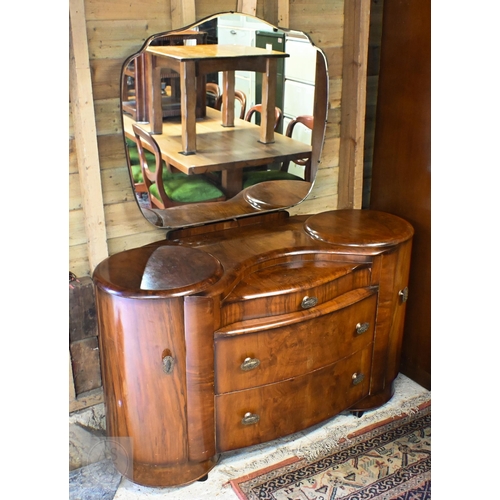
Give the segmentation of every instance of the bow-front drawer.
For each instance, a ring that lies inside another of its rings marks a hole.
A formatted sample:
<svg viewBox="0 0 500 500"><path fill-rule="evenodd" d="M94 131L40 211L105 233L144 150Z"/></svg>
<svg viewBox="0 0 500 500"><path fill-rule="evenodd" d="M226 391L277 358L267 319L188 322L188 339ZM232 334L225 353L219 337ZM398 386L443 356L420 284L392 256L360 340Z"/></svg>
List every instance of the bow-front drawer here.
<svg viewBox="0 0 500 500"><path fill-rule="evenodd" d="M292 378L278 383L265 385L260 387L216 396L216 445L219 452L227 451L272 440L301 430L327 419L352 406L369 393L372 343L365 348L340 361L299 377Z"/></svg>
<svg viewBox="0 0 500 500"><path fill-rule="evenodd" d="M373 340L377 296L376 289L368 288L351 291L307 313L295 313L270 319L266 322L262 320L254 320L240 323L237 330L224 330L216 333L215 348L216 394L245 389L282 380L307 373L337 361L363 348Z"/></svg>
<svg viewBox="0 0 500 500"><path fill-rule="evenodd" d="M237 322L251 319L271 316L306 310L322 304L353 289L370 286L371 272L370 265L366 263L344 262L335 262L324 257L324 260L299 260L266 267L247 274L224 300L221 309L221 325L227 325Z"/></svg>

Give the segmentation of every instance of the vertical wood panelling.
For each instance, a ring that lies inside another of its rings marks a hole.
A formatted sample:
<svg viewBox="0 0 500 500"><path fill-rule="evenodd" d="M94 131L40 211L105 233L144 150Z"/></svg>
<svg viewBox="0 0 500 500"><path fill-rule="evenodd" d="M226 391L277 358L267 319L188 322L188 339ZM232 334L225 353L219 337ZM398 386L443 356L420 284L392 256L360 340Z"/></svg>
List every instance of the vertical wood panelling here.
<svg viewBox="0 0 500 500"><path fill-rule="evenodd" d="M70 52L70 91L78 167L81 196L88 250L88 258L91 271L102 260L108 256L99 162L96 134L95 116L88 55L84 4L83 0L70 0L71 45Z"/></svg>
<svg viewBox="0 0 500 500"><path fill-rule="evenodd" d="M171 9L172 29L176 29L184 27L193 23L196 21L196 13L195 0L171 0Z"/></svg>
<svg viewBox="0 0 500 500"><path fill-rule="evenodd" d="M257 0L237 0L237 6L236 11L254 16L256 15L257 7Z"/></svg>
<svg viewBox="0 0 500 500"><path fill-rule="evenodd" d="M354 208L361 208L362 202L363 159L364 141L364 126L366 95L367 61L369 32L370 0L354 0L345 2L344 23L343 68L342 107L339 186L339 209Z"/></svg>
<svg viewBox="0 0 500 500"><path fill-rule="evenodd" d="M290 20L289 15L290 17L290 11L289 7L290 3L289 0L278 0L278 23L279 27L286 28L290 27L289 26Z"/></svg>

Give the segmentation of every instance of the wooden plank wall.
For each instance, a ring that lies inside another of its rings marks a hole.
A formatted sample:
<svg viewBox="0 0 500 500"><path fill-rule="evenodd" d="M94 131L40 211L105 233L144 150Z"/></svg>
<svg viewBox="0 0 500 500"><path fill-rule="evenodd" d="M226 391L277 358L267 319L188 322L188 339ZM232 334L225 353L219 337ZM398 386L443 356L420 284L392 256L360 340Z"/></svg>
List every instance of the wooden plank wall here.
<svg viewBox="0 0 500 500"><path fill-rule="evenodd" d="M119 84L121 68L126 57L139 50L147 38L155 33L181 27L175 24L194 15L198 20L213 14L236 9L237 0L144 0L138 3L122 0L70 0L70 9L74 3L83 4L87 41L80 34L75 43L88 45L89 66L91 78L99 165L88 166L100 170L107 250L111 254L164 238L164 233L150 225L143 217L136 204L128 176L121 130L119 99ZM342 107L342 76L347 66L360 63L352 49L348 59L343 58L344 40L344 0L269 0L257 2L256 15L278 25L278 18L282 26L303 31L308 34L316 45L325 51L329 68L329 111L325 144L315 187L307 200L290 212L295 213L314 213L338 207L339 180L339 163L341 144L341 117L347 121L347 107ZM83 206L82 179L79 173L76 137L76 122L71 115L74 107L70 102L69 159L70 226L69 257L69 270L79 276L90 276L94 266L89 258L89 236ZM358 24L350 29L361 30L355 49L363 56L364 44L368 40L367 25L359 25L359 18L366 20L370 0L351 0L355 7L348 10L357 14ZM362 185L362 166L358 164L343 166L352 178L345 186ZM361 190L347 194L355 208L361 208ZM354 84L364 87L362 70ZM353 123L356 128L363 116L357 116ZM346 142L348 149L352 142L349 135ZM356 136L357 132L350 129L349 134Z"/></svg>

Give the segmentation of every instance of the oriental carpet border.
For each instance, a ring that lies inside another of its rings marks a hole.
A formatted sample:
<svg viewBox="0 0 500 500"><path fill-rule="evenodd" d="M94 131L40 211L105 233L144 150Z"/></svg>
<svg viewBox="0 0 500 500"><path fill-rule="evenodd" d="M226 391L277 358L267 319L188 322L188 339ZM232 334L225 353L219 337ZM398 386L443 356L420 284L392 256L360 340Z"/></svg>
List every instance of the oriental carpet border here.
<svg viewBox="0 0 500 500"><path fill-rule="evenodd" d="M430 451L431 431L431 407L429 401L422 404L417 411L397 417L393 417L358 430L339 442L335 448L320 457L310 458L291 457L281 462L230 481L232 487L241 500L425 500L430 499L431 475L431 455Z"/></svg>

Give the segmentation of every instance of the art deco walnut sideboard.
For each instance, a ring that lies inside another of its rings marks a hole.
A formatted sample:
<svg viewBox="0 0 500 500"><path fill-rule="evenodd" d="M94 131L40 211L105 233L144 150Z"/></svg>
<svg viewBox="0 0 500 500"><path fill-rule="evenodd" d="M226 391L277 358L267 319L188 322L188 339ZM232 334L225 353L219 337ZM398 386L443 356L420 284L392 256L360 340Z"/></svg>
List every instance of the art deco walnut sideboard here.
<svg viewBox="0 0 500 500"><path fill-rule="evenodd" d="M312 189L324 139L328 101L328 75L324 53L315 50L314 98L307 120L314 122L309 145L269 132L265 116L260 127L226 119L217 109L202 111L207 66L222 72L226 109L233 100L235 71L269 72L274 66L254 62L284 55L242 47L227 49L205 47L172 49L170 45L195 31L210 32L218 16L183 31L152 36L140 52L124 63L139 75L142 58L150 65L154 62L145 52L169 59L169 72L178 51L187 60L179 64L180 78L185 80L183 65L195 64L196 85L179 82L188 98L180 104L181 116L160 117L164 96L154 98L164 84L151 78L161 75L161 67L145 73L150 102L139 106L146 114L139 121L122 106L124 131L129 141L134 140L127 127L134 123L155 138L163 159L188 177L211 174L217 180L254 168L267 174L275 162L306 159L312 176L291 180L266 180L245 188L235 185L225 201L178 204L167 209L143 208L143 214L167 236L161 241L114 254L99 264L93 274L99 330L100 351L108 436L121 445L114 448L117 470L136 483L155 487L185 484L206 476L224 452L262 443L308 428L347 410L362 411L384 404L393 395L393 384L399 370L413 230L405 220L383 212L364 210L339 210L307 215L290 215L287 209L303 200ZM228 13L246 27L281 34L279 30L252 17ZM248 152L237 137L250 135L251 128L261 132L251 139ZM273 86L263 85L268 108L274 105ZM216 153L222 135L232 146ZM308 36L295 32L293 37L309 44ZM207 128L205 123L217 116L217 128ZM123 87L129 88L130 74L124 72ZM141 147L141 167L145 173L144 152ZM182 137L189 147L177 144ZM238 61L236 52L247 55ZM273 74L266 79L275 82Z"/></svg>
<svg viewBox="0 0 500 500"><path fill-rule="evenodd" d="M216 463L219 453L275 439L305 429L347 409L364 410L383 404L392 396L394 380L398 373L413 230L406 221L387 213L363 210L338 210L307 216L290 216L285 212L265 214L227 224L215 224L208 232L181 230L170 235L170 239L112 255L94 270L98 313L108 436L130 438L132 448L117 460L120 472L141 485L163 486L188 483L206 475Z"/></svg>

